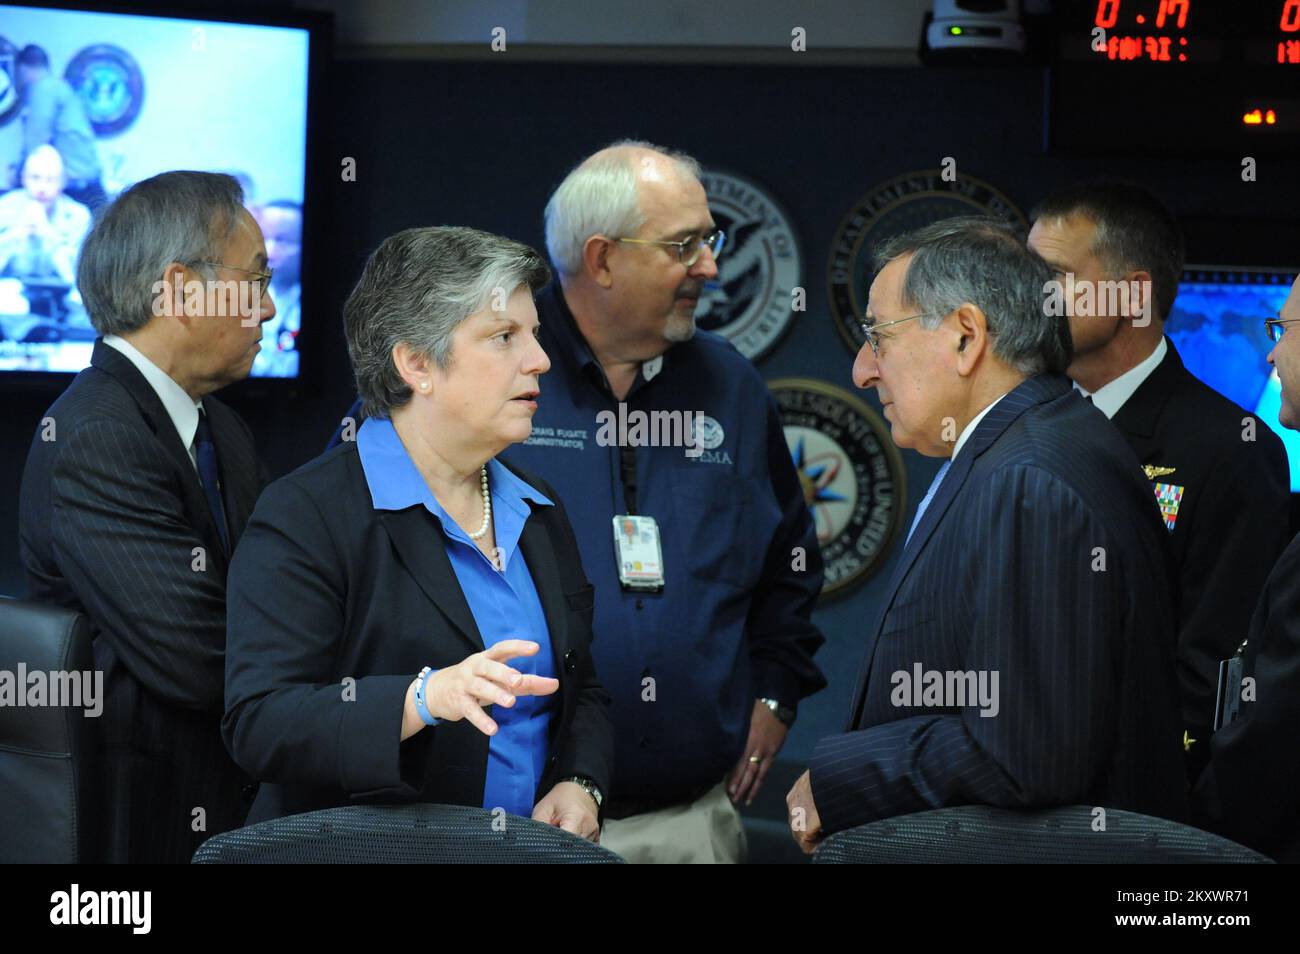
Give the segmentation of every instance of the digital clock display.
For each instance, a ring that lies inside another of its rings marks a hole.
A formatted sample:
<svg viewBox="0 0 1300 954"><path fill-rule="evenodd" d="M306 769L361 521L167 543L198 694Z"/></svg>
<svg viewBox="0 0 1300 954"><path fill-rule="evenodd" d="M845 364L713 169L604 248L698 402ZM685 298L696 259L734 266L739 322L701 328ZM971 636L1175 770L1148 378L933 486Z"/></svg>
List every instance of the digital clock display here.
<svg viewBox="0 0 1300 954"><path fill-rule="evenodd" d="M1121 154L1139 141L1145 154L1215 156L1294 156L1300 151L1300 0L1057 0L1051 15L1057 54L1048 74L1047 143L1052 150L1098 154Z"/></svg>
<svg viewBox="0 0 1300 954"><path fill-rule="evenodd" d="M1248 3L1231 4L1208 0L1079 0L1075 3L1066 5L1074 13L1072 25L1061 38L1061 52L1066 59L1098 62L1210 64L1232 62L1293 67L1300 71L1300 0L1252 0Z"/></svg>
<svg viewBox="0 0 1300 954"><path fill-rule="evenodd" d="M1186 62L1195 53L1188 29L1191 0L1159 0L1155 2L1130 2L1125 4L1118 0L1098 0L1093 27L1093 51L1111 61Z"/></svg>

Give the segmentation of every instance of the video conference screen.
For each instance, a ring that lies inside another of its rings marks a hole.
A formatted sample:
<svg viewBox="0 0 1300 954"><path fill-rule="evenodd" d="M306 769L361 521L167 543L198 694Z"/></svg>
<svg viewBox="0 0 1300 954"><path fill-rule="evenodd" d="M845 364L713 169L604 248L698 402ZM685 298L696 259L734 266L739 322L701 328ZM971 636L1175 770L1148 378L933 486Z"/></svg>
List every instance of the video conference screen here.
<svg viewBox="0 0 1300 954"><path fill-rule="evenodd" d="M254 377L297 378L300 360L302 231L307 132L309 31L300 28L0 5L0 371L76 372L89 364L95 334L75 284L77 255L97 208L136 182L167 170L184 169L229 173L242 183L246 204L264 232L277 314L263 325L262 348L251 370Z"/></svg>
<svg viewBox="0 0 1300 954"><path fill-rule="evenodd" d="M1273 345L1265 334L1263 319L1277 316L1290 291L1296 274L1272 270L1192 268L1185 270L1175 304L1165 328L1189 371L1242 407L1254 413L1280 436L1286 447L1290 464L1292 492L1300 491L1300 434L1279 424L1280 381L1266 360Z"/></svg>

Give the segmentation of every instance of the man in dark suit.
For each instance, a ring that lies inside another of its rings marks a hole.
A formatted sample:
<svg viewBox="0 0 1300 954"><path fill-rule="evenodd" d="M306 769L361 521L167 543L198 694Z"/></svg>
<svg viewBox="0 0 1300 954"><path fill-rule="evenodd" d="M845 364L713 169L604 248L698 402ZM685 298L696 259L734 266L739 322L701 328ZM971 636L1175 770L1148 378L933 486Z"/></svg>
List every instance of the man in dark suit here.
<svg viewBox="0 0 1300 954"><path fill-rule="evenodd" d="M102 792L96 794L106 861L186 863L203 839L242 824L254 791L225 750L219 726L223 705L227 564L266 478L247 425L209 393L247 375L258 349L261 322L273 317L262 237L232 177L196 172L171 172L137 183L108 207L86 240L79 264L79 287L100 338L90 364L49 409L31 446L20 494L20 546L31 598L81 611L93 625L96 666L105 672L106 700L100 728Z"/></svg>
<svg viewBox="0 0 1300 954"><path fill-rule="evenodd" d="M1300 721L1300 535L1293 539L1263 585L1262 596L1252 618L1243 663L1243 685L1231 689L1242 694L1241 713L1211 738L1209 763L1193 791L1192 802L1195 822L1285 862L1300 862L1300 760L1296 754L1296 736ZM1270 323L1269 332L1276 344L1268 357L1281 382L1280 421L1289 428L1300 429L1300 331L1286 328L1300 320L1300 279L1293 286L1279 318Z"/></svg>
<svg viewBox="0 0 1300 954"><path fill-rule="evenodd" d="M984 219L954 219L902 236L880 249L866 317L867 340L853 367L857 385L877 388L896 444L947 460L921 505L868 639L846 732L823 739L788 797L794 837L808 851L826 834L889 816L967 803L1029 808L1082 803L1178 818L1185 814L1170 599L1158 514L1143 475L1121 437L1072 388L1063 374L1071 351L1058 321L1044 316L1043 291L1052 271L1006 227Z"/></svg>
<svg viewBox="0 0 1300 954"><path fill-rule="evenodd" d="M1074 290L1069 322L1076 355L1066 373L1125 436L1151 481L1168 530L1171 560L1178 579L1178 667L1189 776L1193 781L1207 760L1220 661L1232 656L1244 638L1264 578L1286 544L1289 472L1282 441L1266 424L1190 374L1163 330L1177 293L1184 258L1182 233L1170 212L1147 190L1118 181L1068 187L1046 198L1035 211L1028 243L1058 271L1057 280Z"/></svg>

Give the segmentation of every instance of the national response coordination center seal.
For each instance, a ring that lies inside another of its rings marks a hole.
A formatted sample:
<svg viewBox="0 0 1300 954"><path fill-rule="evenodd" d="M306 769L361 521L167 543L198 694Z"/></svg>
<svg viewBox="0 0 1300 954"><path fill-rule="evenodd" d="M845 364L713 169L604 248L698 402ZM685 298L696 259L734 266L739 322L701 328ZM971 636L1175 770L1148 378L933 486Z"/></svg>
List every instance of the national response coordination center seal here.
<svg viewBox="0 0 1300 954"><path fill-rule="evenodd" d="M695 314L698 326L723 335L743 354L754 362L770 351L793 321L792 293L802 282L802 257L792 221L772 195L752 181L728 172L704 171L701 178L715 222L726 234L726 242L718 263L718 277L707 284Z"/></svg>
<svg viewBox="0 0 1300 954"><path fill-rule="evenodd" d="M1028 231L1028 223L1022 212L1007 196L983 180L959 172L948 182L939 168L906 173L880 185L868 192L845 217L832 240L829 268L829 298L836 327L852 351L857 352L865 342L860 324L865 314L868 291L873 277L872 256L875 246L885 240L942 219L966 215L990 215Z"/></svg>
<svg viewBox="0 0 1300 954"><path fill-rule="evenodd" d="M115 135L128 128L136 119L143 105L144 89L143 76L135 60L127 51L110 44L97 44L85 48L75 55L65 71L65 79L79 95L86 109L87 116L97 136Z"/></svg>
<svg viewBox="0 0 1300 954"><path fill-rule="evenodd" d="M768 385L781 412L787 444L793 457L808 506L813 516L825 569L824 594L844 592L869 577L883 561L898 530L906 504L905 472L900 454L890 438L886 424L870 407L846 390L820 381L798 378L772 380Z"/></svg>

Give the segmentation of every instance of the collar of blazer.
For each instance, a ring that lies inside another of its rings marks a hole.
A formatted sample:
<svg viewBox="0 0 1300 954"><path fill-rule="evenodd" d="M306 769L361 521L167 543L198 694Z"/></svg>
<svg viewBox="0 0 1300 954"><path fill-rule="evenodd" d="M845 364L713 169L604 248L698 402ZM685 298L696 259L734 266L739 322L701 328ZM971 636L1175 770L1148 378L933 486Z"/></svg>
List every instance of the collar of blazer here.
<svg viewBox="0 0 1300 954"><path fill-rule="evenodd" d="M1064 375L1045 373L1027 379L1002 398L980 422L952 464L907 544L883 594L874 624L869 633L869 642L851 706L848 729L856 727L882 625L902 583L928 540L962 487L976 459L996 441L1016 419L1031 407L1056 399L1072 391L1074 387Z"/></svg>
<svg viewBox="0 0 1300 954"><path fill-rule="evenodd" d="M380 518L404 565L426 595L476 652L482 652L486 647L444 547L435 543L443 539L437 520L421 504L398 511L381 511ZM557 674L564 672L562 664L567 640L567 612L555 548L542 511L555 510L528 500L531 511L518 542L539 597L548 627Z"/></svg>
<svg viewBox="0 0 1300 954"><path fill-rule="evenodd" d="M1150 438L1154 436L1158 423L1168 404L1173 398L1187 372L1172 341L1166 336L1167 351L1165 357L1115 414L1112 421L1121 432L1136 438ZM1145 454L1138 455L1145 460Z"/></svg>
<svg viewBox="0 0 1300 954"><path fill-rule="evenodd" d="M192 460L160 398L134 364L120 352L97 339L93 348L91 364L114 378L131 396L138 406L145 421L182 474L183 504L191 525L199 529L210 555L216 554L219 562L224 563L226 556L199 477ZM204 405L213 434L213 442L220 448L224 422L218 424L219 414L212 413L212 403L204 398ZM228 463L219 454L222 483L228 522L233 523L229 495L231 483L227 476Z"/></svg>
<svg viewBox="0 0 1300 954"><path fill-rule="evenodd" d="M1059 374L1043 373L1027 379L1003 397L980 422L953 463L912 535L890 580L885 605L887 609L904 577L963 485L976 459L996 441L1016 419L1031 407L1053 400L1072 391L1072 386L1068 379Z"/></svg>

